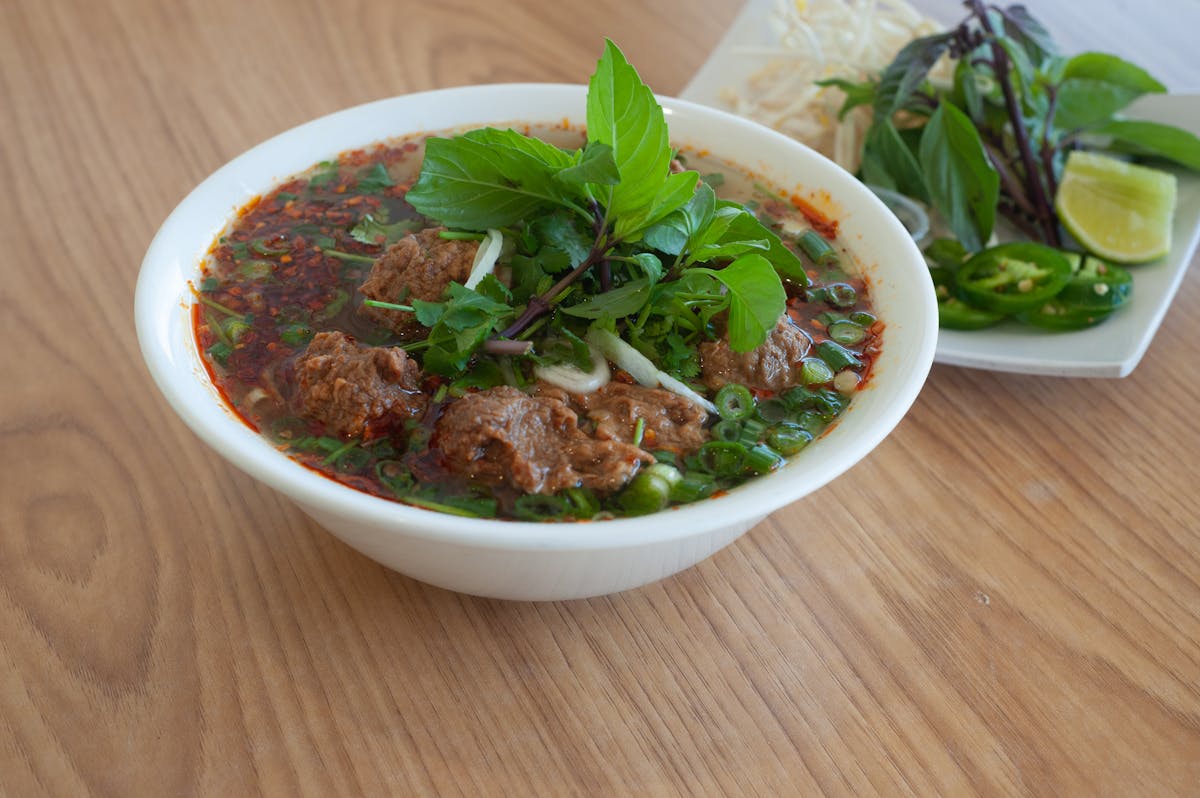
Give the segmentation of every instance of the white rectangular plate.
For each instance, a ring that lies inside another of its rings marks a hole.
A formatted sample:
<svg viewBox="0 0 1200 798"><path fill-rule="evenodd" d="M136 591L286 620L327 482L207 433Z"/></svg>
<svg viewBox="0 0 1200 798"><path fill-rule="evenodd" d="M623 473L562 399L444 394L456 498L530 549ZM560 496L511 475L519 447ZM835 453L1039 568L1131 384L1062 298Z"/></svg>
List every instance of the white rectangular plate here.
<svg viewBox="0 0 1200 798"><path fill-rule="evenodd" d="M1027 374L1086 377L1125 377L1137 366L1158 329L1190 263L1200 238L1200 175L1179 170L1177 203L1173 229L1173 246L1168 256L1152 263L1130 267L1134 275L1133 300L1100 325L1085 330L1055 333L1009 321L980 331L940 330L935 361L945 364ZM681 94L682 98L728 110L728 104L721 100L722 90L739 88L763 61L737 53L738 48L775 44L768 20L771 0L750 0L720 43ZM1200 135L1200 93L1144 96L1126 111L1127 116L1177 125Z"/></svg>

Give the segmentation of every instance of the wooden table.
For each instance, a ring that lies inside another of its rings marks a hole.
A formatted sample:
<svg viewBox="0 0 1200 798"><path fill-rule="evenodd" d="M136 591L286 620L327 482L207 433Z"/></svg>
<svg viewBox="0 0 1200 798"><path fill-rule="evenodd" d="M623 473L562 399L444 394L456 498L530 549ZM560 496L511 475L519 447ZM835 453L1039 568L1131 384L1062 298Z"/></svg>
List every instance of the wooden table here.
<svg viewBox="0 0 1200 798"><path fill-rule="evenodd" d="M902 794L1183 795L1200 793L1200 427L1195 420L1200 374L1200 277L1193 268L1141 367L1121 381L1033 378L936 366L912 412L875 452L843 478L774 516L704 564L656 585L597 600L535 605L473 599L426 586L386 570L336 541L273 492L245 479L195 438L169 411L142 365L132 326L133 287L144 248L167 213L204 176L256 142L327 111L404 92L483 81L584 81L607 34L617 40L651 85L667 94L682 88L738 10L727 2L519 2L364 3L108 0L8 0L0 4L0 225L4 268L0 299L0 793L7 795L719 795ZM1200 87L1194 41L1199 15L1193 2L1067 4L1030 3L1071 48L1117 49L1160 71L1174 90ZM926 0L947 21L959 14L952 0Z"/></svg>

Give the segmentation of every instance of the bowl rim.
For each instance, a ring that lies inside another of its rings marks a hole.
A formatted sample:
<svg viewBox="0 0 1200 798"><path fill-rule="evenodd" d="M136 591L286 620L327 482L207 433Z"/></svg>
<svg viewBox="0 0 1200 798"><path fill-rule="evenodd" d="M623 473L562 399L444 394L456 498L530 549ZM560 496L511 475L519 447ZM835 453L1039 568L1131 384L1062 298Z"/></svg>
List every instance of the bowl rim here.
<svg viewBox="0 0 1200 798"><path fill-rule="evenodd" d="M155 383L178 415L197 436L236 467L301 504L414 538L506 550L604 550L641 547L686 538L723 525L747 522L747 528L770 513L813 492L857 464L892 431L913 404L932 366L937 334L936 299L930 282L917 300L924 304L912 315L918 324L911 367L880 388L872 381L865 390L888 390L891 398L859 435L840 442L824 456L832 465L806 480L780 478L813 458L793 459L779 472L758 477L721 496L643 516L588 522L531 522L459 517L369 495L315 472L278 451L219 400L211 388L197 385L194 364L176 362L170 353L171 316L179 311L181 291L171 291L172 303L161 303L166 284L174 285L181 274L194 274L212 240L245 201L216 190L252 164L331 125L346 124L360 117L406 105L464 103L485 94L516 101L545 95L549 104L562 103L561 119L581 115L586 85L552 83L511 83L462 86L400 95L347 108L313 119L266 139L217 169L185 196L163 222L148 247L137 278L134 314L140 349ZM821 172L836 174L849 192L878 215L884 233L908 243L919 262L924 263L903 225L865 185L807 146L769 128L721 110L672 97L657 96L667 115L685 114L792 149ZM174 240L188 215L212 201L214 191L225 212L200 252L180 252ZM360 143L331 141L333 153L368 145L379 137ZM523 119L519 111L503 121L493 115L470 124L478 126ZM397 137L463 127L445 125L391 134ZM190 302L184 302L191 350L196 348L190 325ZM265 186L246 188L259 194L287 176L285 171ZM825 448L826 433L807 449L805 455ZM841 197L842 186L830 192Z"/></svg>

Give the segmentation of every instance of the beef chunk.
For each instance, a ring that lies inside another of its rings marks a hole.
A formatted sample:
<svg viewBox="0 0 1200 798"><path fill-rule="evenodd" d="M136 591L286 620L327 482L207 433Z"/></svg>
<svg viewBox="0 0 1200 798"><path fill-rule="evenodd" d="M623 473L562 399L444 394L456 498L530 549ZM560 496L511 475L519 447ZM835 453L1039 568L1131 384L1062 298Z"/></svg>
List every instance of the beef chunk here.
<svg viewBox="0 0 1200 798"><path fill-rule="evenodd" d="M509 386L500 386L463 397L446 408L436 427L434 445L440 448L450 471L489 485L509 485L527 493L551 494L570 487L585 487L605 494L621 487L633 476L640 464L653 462L653 458L641 449L619 441L593 439L578 428L578 415L564 402L550 395L531 396Z"/></svg>
<svg viewBox="0 0 1200 798"><path fill-rule="evenodd" d="M357 436L364 433L370 425L391 416L402 419L420 415L424 410L427 400L419 390L419 368L400 347L366 347L340 331L317 333L295 365L296 387L293 403L302 416L322 422L333 432L347 436Z"/></svg>
<svg viewBox="0 0 1200 798"><path fill-rule="evenodd" d="M407 304L413 299L440 301L449 282L465 282L469 275L479 245L476 241L442 239L438 234L446 228L438 227L407 235L391 247L374 263L370 274L359 290L365 297L378 301ZM412 313L363 305L360 310L363 315L403 336L411 336L425 330Z"/></svg>
<svg viewBox="0 0 1200 798"><path fill-rule="evenodd" d="M734 352L725 340L700 344L700 352L703 384L716 390L729 383L738 383L750 388L778 392L800 383L799 363L809 352L812 342L807 334L784 314L762 345L745 353Z"/></svg>
<svg viewBox="0 0 1200 798"><path fill-rule="evenodd" d="M650 449L664 449L686 456L700 448L709 438L703 426L707 413L692 401L666 390L611 382L594 392L575 397L595 427L595 436L600 439L632 442L638 419L644 419L643 447Z"/></svg>

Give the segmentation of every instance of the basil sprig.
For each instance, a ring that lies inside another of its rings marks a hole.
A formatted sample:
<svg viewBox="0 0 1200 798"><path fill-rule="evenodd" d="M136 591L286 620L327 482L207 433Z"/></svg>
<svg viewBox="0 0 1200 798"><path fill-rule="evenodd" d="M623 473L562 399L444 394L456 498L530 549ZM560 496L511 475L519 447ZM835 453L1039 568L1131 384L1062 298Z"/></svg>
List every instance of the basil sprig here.
<svg viewBox="0 0 1200 798"><path fill-rule="evenodd" d="M728 309L730 344L736 351L748 351L762 343L784 310L786 298L780 275L802 284L808 282L801 260L751 212L737 203L721 202L696 172L672 169L674 154L662 108L614 43L609 40L589 82L586 110L587 138L584 147L568 151L512 130L485 128L451 138L428 138L422 170L405 198L418 212L447 226L464 230L506 229L514 238L512 307L472 301L460 286L444 307L486 309L506 327L494 331L475 316L459 325L427 308L423 316L434 324L437 342L429 348L434 371L457 375L488 332L502 338L515 338L556 307L572 317L609 323L626 318L632 334L648 341L645 322L656 316L656 333L678 353L681 345L707 333L697 326L697 305L704 305L703 318ZM685 277L689 288L686 301L673 301Z"/></svg>

